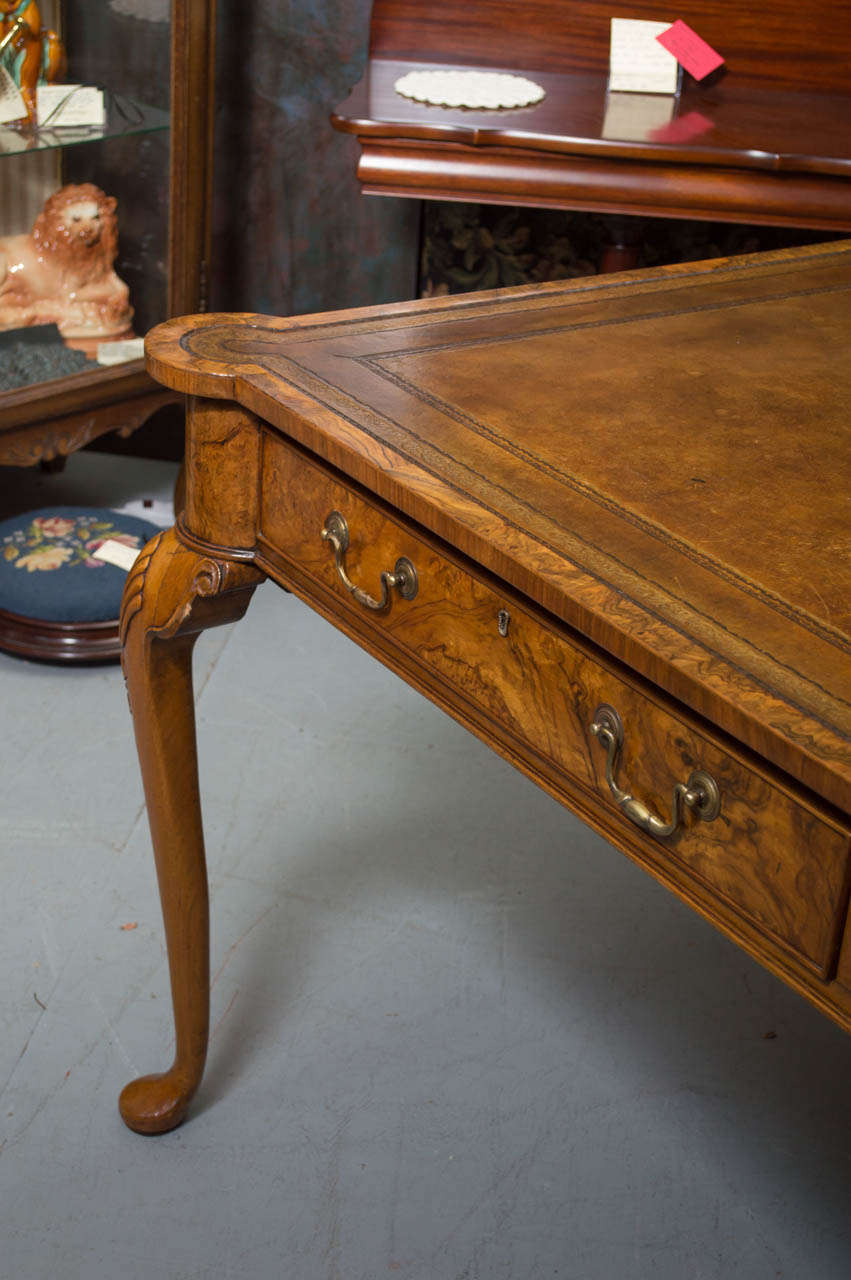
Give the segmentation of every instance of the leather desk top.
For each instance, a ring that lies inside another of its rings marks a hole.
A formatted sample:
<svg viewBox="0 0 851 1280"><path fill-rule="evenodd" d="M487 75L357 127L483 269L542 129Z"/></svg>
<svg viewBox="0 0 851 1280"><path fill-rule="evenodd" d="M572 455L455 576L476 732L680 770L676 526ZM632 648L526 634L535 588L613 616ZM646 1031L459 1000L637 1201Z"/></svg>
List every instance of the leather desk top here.
<svg viewBox="0 0 851 1280"><path fill-rule="evenodd" d="M149 344L149 368L166 384L202 395L234 398L377 494L841 809L851 811L851 469L847 404L851 403L851 242L733 260L291 320L229 316L196 318L176 353L173 340L185 321L160 327Z"/></svg>

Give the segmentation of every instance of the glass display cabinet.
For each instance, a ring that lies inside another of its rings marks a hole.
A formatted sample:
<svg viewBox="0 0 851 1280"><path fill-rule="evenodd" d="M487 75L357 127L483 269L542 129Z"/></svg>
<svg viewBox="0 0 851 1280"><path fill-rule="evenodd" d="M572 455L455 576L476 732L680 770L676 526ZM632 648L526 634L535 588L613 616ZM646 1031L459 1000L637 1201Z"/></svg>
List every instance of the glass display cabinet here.
<svg viewBox="0 0 851 1280"><path fill-rule="evenodd" d="M132 0L107 6L80 0L39 0L42 22L58 30L68 56L62 83L92 86L103 91L104 125L0 124L0 276L4 275L2 238L28 233L47 196L65 184L92 184L117 201L118 251L114 270L129 289L133 334L140 337L154 324L173 315L204 310L210 229L215 0ZM0 334L0 396L0 465L27 465L59 459L109 431L129 436L162 406L179 399L149 379L141 356L113 364L97 363L93 352L65 354L59 341L57 355L21 375L8 352L14 340L27 341L26 328L10 328L7 322ZM17 1L0 5L0 20L26 6Z"/></svg>

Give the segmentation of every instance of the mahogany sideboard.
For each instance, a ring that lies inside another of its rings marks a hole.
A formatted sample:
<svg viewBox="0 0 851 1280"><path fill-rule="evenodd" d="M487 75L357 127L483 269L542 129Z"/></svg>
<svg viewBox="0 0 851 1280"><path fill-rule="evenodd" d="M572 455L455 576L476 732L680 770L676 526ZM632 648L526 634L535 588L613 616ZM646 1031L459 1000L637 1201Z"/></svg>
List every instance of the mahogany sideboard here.
<svg viewBox="0 0 851 1280"><path fill-rule="evenodd" d="M140 1132L161 1132L179 1124L203 1073L208 1027L208 909L191 683L191 648L200 629L240 617L264 577L286 587L489 744L846 1029L851 1029L851 927L848 916L851 833L851 453L849 449L851 242L742 258L292 319L215 315L170 321L147 338L148 368L157 379L188 396L186 507L178 525L146 546L127 580L122 615L125 671L144 781L165 921L177 1036L171 1069L128 1084L119 1104L126 1123Z"/></svg>
<svg viewBox="0 0 851 1280"><path fill-rule="evenodd" d="M744 6L734 0L687 0L678 7L646 0L441 0L373 0L368 64L362 80L331 118L337 128L357 136L361 150L357 173L366 192L395 195L847 231L851 229L851 89L851 4L829 0L759 2ZM688 78L671 121L642 120L640 101L635 95L607 95L610 21L614 17L669 22L681 17L726 59L724 69L700 84ZM419 104L394 91L395 80L410 70L437 67L488 69L527 74L547 92L540 104L518 110L464 110Z"/></svg>

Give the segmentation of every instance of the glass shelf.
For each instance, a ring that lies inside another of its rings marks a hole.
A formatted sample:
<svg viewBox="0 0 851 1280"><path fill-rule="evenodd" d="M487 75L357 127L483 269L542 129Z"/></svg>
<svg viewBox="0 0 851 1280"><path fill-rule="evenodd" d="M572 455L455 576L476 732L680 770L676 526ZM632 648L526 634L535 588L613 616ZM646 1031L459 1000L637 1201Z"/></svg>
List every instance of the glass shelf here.
<svg viewBox="0 0 851 1280"><path fill-rule="evenodd" d="M18 122L0 126L0 237L26 236L50 196L62 186L93 184L115 202L119 247L113 270L129 290L133 332L140 335L169 315L200 311L208 235L207 164L211 147L212 59L200 54L212 51L217 0L139 0L94 4L89 0L40 0L41 14L52 27L60 24L68 62L67 84L104 88L105 126L61 128L49 122L39 130ZM34 325L0 332L0 346L41 342L31 381L25 352L0 351L10 385L0 389L0 459L22 466L66 454L106 434L129 435L162 407L176 403L174 394L156 386L145 372L142 358L111 365L79 364L76 354ZM171 109L171 88L176 89L175 110Z"/></svg>
<svg viewBox="0 0 851 1280"><path fill-rule="evenodd" d="M32 128L27 127L17 128L8 125L0 127L0 156L50 150L113 138L161 131L169 128L169 114L164 110L143 104L122 95L105 92L104 98L106 119L102 126L72 126Z"/></svg>

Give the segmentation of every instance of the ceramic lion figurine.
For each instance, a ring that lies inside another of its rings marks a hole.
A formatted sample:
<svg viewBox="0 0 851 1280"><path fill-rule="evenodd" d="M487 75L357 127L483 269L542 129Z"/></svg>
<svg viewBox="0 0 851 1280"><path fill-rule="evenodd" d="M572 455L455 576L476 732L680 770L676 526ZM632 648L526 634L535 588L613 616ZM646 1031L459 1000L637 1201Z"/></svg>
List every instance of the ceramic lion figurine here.
<svg viewBox="0 0 851 1280"><path fill-rule="evenodd" d="M65 53L57 33L42 26L40 9L34 0L0 0L0 39L9 33L16 21L20 20L20 25L2 58L20 87L30 122L36 117L36 88L40 78L52 84L60 79L64 71Z"/></svg>
<svg viewBox="0 0 851 1280"><path fill-rule="evenodd" d="M29 235L0 237L0 330L55 323L69 346L85 346L81 341L130 336L133 311L129 303L129 290L112 268L117 252L116 200L92 184L67 185L49 196Z"/></svg>

